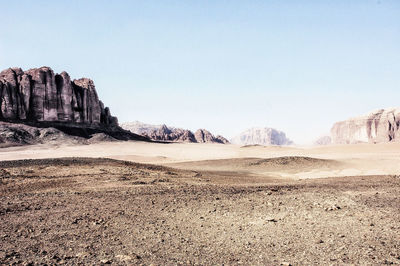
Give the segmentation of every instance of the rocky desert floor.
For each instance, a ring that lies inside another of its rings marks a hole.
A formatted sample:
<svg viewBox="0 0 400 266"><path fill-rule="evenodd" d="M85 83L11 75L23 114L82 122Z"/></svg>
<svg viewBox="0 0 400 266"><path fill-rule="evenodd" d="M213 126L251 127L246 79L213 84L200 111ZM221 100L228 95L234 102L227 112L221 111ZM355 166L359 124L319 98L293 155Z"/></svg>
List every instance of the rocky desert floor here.
<svg viewBox="0 0 400 266"><path fill-rule="evenodd" d="M400 264L400 145L396 143L317 147L275 147L196 144L161 144L134 142L114 142L88 145L37 145L0 149L0 264L46 264L185 265L282 265L326 264L330 265L359 264L365 265Z"/></svg>

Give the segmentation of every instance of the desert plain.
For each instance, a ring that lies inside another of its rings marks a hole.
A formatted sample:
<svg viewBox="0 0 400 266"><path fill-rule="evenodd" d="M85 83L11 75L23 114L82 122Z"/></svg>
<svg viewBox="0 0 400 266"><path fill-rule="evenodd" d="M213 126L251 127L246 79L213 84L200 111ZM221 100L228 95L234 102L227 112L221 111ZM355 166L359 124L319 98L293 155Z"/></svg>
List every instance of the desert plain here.
<svg viewBox="0 0 400 266"><path fill-rule="evenodd" d="M43 264L184 265L301 265L320 264L327 265L360 264L365 265L400 264L400 143L337 145L307 147L287 146L248 146L212 144L157 143L133 141L122 141L82 145L58 143L2 148L0 154L0 264L21 264L30 265Z"/></svg>

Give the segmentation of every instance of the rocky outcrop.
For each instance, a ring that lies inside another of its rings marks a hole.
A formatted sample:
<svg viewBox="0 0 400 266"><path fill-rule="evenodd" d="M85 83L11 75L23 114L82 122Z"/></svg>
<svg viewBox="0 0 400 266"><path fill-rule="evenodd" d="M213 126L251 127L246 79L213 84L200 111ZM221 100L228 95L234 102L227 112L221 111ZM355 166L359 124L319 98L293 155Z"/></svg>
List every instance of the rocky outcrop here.
<svg viewBox="0 0 400 266"><path fill-rule="evenodd" d="M142 133L143 135L148 137L153 140L164 141L168 141L187 142L196 142L193 134L191 131L183 129L172 128L172 129L168 128L166 125L162 125L157 129L146 133Z"/></svg>
<svg viewBox="0 0 400 266"><path fill-rule="evenodd" d="M374 143L400 141L400 108L389 108L387 109L382 109L374 111L366 115L356 117L343 121L335 123L332 128L331 131L332 142L336 144L351 144L367 142Z"/></svg>
<svg viewBox="0 0 400 266"><path fill-rule="evenodd" d="M316 145L320 146L323 145L328 145L332 143L332 140L330 136L323 136L319 137L319 138L315 140L313 144Z"/></svg>
<svg viewBox="0 0 400 266"><path fill-rule="evenodd" d="M199 143L216 142L216 138L208 131L204 129L198 129L194 134L196 141Z"/></svg>
<svg viewBox="0 0 400 266"><path fill-rule="evenodd" d="M136 122L122 123L121 127L134 133L142 135L148 137L153 140L162 141L180 142L201 143L217 143L226 144L230 142L220 135L216 137L208 131L204 129L199 129L193 134L190 130L178 128L170 127L165 126L167 125L151 125L142 123L138 121L134 121Z"/></svg>
<svg viewBox="0 0 400 266"><path fill-rule="evenodd" d="M214 138L216 138L216 142L224 144L228 144L230 143L229 140L224 137L220 135L218 135Z"/></svg>
<svg viewBox="0 0 400 266"><path fill-rule="evenodd" d="M25 71L19 68L10 68L5 70L0 73L0 120L8 121L49 122L55 122L67 124L83 125L95 128L118 126L117 118L111 116L109 108L105 107L99 99L93 81L87 78L83 78L71 81L68 73L55 74L51 68L47 67L42 67Z"/></svg>
<svg viewBox="0 0 400 266"><path fill-rule="evenodd" d="M228 144L229 142L227 139L220 135L216 136L216 137L208 131L204 129L198 129L194 134L197 143L215 143Z"/></svg>
<svg viewBox="0 0 400 266"><path fill-rule="evenodd" d="M287 138L285 133L272 128L252 128L243 132L237 136L231 139L231 143L235 144L244 145L290 145L294 143Z"/></svg>
<svg viewBox="0 0 400 266"><path fill-rule="evenodd" d="M43 143L52 144L89 144L98 142L109 141L115 141L116 139L104 133L95 133L91 135L91 138L87 138L68 134L58 129L50 127L41 128L29 126L24 124L12 123L4 122L0 122L0 148L24 145L31 144L45 144Z"/></svg>
<svg viewBox="0 0 400 266"><path fill-rule="evenodd" d="M0 72L0 122L0 131L3 142L12 142L15 135L15 143L24 143L31 144L36 142L29 138L39 138L39 142L48 138L40 138L37 132L41 132L46 128L60 131L67 135L89 139L98 134L106 134L108 138L122 140L149 140L149 139L119 128L117 118L112 116L109 109L99 99L93 81L87 78L83 78L71 81L68 73L55 74L50 67L42 67L24 71L19 68L10 68ZM18 134L22 137L26 136L26 141L19 139ZM27 127L38 128L35 132ZM11 126L5 122L11 122L16 126ZM103 139L97 135L96 139Z"/></svg>

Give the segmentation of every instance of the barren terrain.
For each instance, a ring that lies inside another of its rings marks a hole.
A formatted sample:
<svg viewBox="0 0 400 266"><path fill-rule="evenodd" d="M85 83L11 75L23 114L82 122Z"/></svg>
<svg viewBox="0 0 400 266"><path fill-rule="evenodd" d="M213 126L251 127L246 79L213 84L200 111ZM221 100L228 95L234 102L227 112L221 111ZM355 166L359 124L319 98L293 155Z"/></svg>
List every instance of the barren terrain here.
<svg viewBox="0 0 400 266"><path fill-rule="evenodd" d="M114 264L119 265L142 264L260 264L285 265L314 264L400 264L400 145L395 143L316 147L273 147L206 144L163 144L132 142L114 142L88 145L38 145L0 149L0 264Z"/></svg>

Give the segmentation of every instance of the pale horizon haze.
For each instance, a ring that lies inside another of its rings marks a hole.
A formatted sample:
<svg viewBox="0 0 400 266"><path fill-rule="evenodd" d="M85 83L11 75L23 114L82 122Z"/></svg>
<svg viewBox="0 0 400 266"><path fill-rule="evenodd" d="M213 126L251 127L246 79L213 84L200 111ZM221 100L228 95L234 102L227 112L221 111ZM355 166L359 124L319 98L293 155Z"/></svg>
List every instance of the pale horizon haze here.
<svg viewBox="0 0 400 266"><path fill-rule="evenodd" d="M12 67L30 68L49 66L57 73L67 71L72 79L86 77L93 79L100 98L120 122L137 121L152 124L162 124L194 130L204 128L229 139L250 127L271 127L282 131L297 144L310 144L318 137L328 133L334 122L366 113L376 109L400 106L400 1L209 1L39 1L1 1L0 70Z"/></svg>

